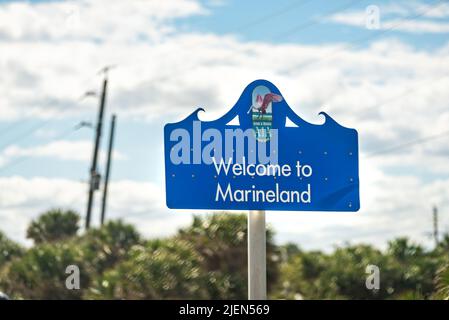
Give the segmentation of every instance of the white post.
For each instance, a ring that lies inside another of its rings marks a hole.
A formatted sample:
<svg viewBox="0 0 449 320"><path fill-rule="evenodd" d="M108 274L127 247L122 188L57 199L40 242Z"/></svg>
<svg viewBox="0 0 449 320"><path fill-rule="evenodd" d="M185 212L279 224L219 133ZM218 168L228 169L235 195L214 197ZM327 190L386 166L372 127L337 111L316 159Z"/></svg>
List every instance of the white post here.
<svg viewBox="0 0 449 320"><path fill-rule="evenodd" d="M266 235L265 210L256 211L249 211L248 216L248 296L249 300L266 300L267 296L266 281Z"/></svg>

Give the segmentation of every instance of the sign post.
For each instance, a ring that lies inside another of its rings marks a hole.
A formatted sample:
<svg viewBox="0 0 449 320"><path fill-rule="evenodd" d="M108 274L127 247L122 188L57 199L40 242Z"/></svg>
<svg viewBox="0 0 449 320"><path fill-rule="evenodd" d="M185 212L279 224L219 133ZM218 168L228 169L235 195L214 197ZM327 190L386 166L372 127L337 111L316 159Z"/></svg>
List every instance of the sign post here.
<svg viewBox="0 0 449 320"><path fill-rule="evenodd" d="M204 109L200 108L180 122L166 124L164 128L166 203L170 209L249 210L248 219L248 291L250 299L266 299L266 244L265 211L324 211L335 212L359 210L358 135L356 130L342 126L324 112L319 113L325 117L324 124L315 124L305 121L292 110L276 86L265 80L256 80L247 86L235 105L221 118L211 121L201 121L197 115Z"/></svg>
<svg viewBox="0 0 449 320"><path fill-rule="evenodd" d="M248 212L248 296L249 300L266 300L267 295L266 282L266 227L265 210L253 210Z"/></svg>

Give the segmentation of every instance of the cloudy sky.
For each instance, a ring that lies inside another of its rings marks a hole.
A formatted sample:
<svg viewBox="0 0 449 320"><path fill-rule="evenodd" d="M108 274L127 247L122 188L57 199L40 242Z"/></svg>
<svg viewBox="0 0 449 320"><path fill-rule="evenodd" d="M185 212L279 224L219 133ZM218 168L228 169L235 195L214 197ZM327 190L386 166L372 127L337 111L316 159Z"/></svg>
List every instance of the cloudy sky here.
<svg viewBox="0 0 449 320"><path fill-rule="evenodd" d="M277 86L296 113L309 122L322 123L319 111L326 111L341 124L358 130L360 143L361 210L357 213L267 212L267 220L275 229L278 243L293 241L305 248L331 249L334 244L367 242L382 247L388 239L405 235L430 247L431 215L433 204L440 209L440 231L449 231L449 6L446 1L336 1L286 0L278 1L196 0L82 0L78 1L0 1L0 229L13 239L26 243L25 230L30 220L50 207L74 208L84 215L86 203L88 171L92 148L93 132L90 128L73 129L82 121L95 121L98 103L96 97L80 98L88 90L100 90L102 77L96 73L105 65L117 65L110 73L106 123L115 112L118 119L108 216L133 223L148 237L169 235L192 220L191 211L168 210L164 205L163 124L181 120L199 106L207 109L200 118L206 120L215 119L232 107L247 84L256 79L268 79ZM108 125L103 135L100 171L104 169L104 154ZM99 224L98 206L93 215L94 224ZM378 25L374 17L378 11L380 20Z"/></svg>

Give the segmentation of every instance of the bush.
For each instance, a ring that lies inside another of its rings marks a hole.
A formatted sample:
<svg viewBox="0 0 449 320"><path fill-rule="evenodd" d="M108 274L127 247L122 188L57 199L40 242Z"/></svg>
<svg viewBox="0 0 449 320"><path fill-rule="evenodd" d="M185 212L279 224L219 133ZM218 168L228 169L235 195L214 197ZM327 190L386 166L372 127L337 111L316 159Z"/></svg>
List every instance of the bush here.
<svg viewBox="0 0 449 320"><path fill-rule="evenodd" d="M195 217L191 226L184 229L180 230L177 237L192 244L195 249L203 259L203 269L209 273L211 283L222 283L219 291L211 291L211 299L247 299L247 216L228 213L211 215L203 218L199 217ZM273 232L268 228L266 237L267 241L267 280L269 293L273 288L273 285L277 280L279 273L278 265L279 253L273 242Z"/></svg>
<svg viewBox="0 0 449 320"><path fill-rule="evenodd" d="M88 280L84 271L84 261L81 253L78 248L70 244L42 244L30 249L19 259L11 261L5 268L0 277L0 285L11 297L29 299L80 299L82 296L82 290L67 290L65 282L68 275L65 272L68 265L77 265L81 271L81 288L85 287Z"/></svg>
<svg viewBox="0 0 449 320"><path fill-rule="evenodd" d="M206 278L201 269L201 258L190 244L179 240L155 240L143 245L133 247L123 261L118 264L116 268L106 272L91 291L91 297L97 298L118 299L204 299L208 298L207 291Z"/></svg>
<svg viewBox="0 0 449 320"><path fill-rule="evenodd" d="M110 221L100 228L98 229L91 229L84 235L78 238L76 241L80 248L86 261L90 265L91 272L100 274L109 269L115 266L115 264L121 261L131 247L141 243L140 236L133 226L122 222L121 219L117 221Z"/></svg>
<svg viewBox="0 0 449 320"><path fill-rule="evenodd" d="M19 257L23 255L24 251L24 249L19 245L9 239L0 231L0 269L1 269L3 265L7 262L11 260L15 257Z"/></svg>

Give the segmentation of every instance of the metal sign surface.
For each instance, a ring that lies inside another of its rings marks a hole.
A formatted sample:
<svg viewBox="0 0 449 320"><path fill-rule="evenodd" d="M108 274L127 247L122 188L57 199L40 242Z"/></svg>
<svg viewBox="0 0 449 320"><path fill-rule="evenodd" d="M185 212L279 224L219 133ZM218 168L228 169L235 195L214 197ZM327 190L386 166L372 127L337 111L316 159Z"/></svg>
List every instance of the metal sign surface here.
<svg viewBox="0 0 449 320"><path fill-rule="evenodd" d="M235 105L222 117L214 121L200 121L197 110L181 122L168 124L164 128L166 200L168 208L179 209L255 210L309 211L355 211L359 210L358 141L357 131L340 125L323 111L325 122L321 125L308 123L293 112L280 92L273 84L265 80L257 80L248 85Z"/></svg>

